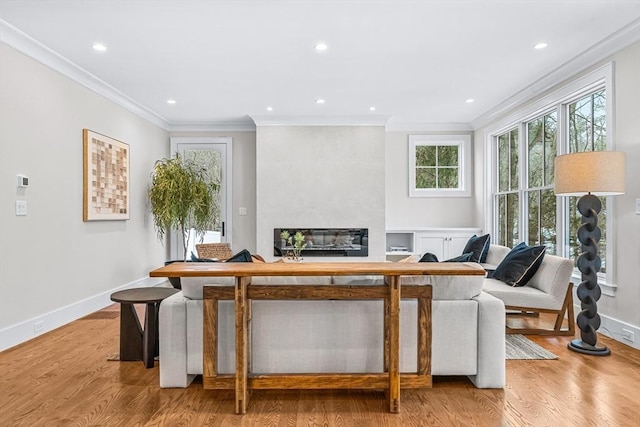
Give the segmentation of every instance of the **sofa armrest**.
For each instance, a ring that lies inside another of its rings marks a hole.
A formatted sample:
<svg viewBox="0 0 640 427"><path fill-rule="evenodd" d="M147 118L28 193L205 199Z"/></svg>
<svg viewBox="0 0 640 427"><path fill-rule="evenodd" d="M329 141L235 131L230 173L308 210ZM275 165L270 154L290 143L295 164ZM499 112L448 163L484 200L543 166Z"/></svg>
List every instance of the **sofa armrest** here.
<svg viewBox="0 0 640 427"><path fill-rule="evenodd" d="M478 339L477 374L469 377L476 387L481 388L503 388L505 384L505 307L503 302L499 299L484 292L474 298L478 303Z"/></svg>
<svg viewBox="0 0 640 427"><path fill-rule="evenodd" d="M182 291L162 300L159 311L159 355L160 387L165 388L183 388L188 386L193 380L195 375L187 375L187 315L186 302L188 299L184 297Z"/></svg>

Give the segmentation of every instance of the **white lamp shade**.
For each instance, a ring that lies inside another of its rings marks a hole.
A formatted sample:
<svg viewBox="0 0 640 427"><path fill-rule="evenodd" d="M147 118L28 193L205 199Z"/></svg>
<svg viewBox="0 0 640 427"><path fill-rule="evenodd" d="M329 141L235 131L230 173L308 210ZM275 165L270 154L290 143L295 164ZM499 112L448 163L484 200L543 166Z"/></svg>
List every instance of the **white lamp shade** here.
<svg viewBox="0 0 640 427"><path fill-rule="evenodd" d="M625 193L625 153L608 151L589 151L556 156L555 161L555 194L565 196L579 196L589 193L597 196L618 195Z"/></svg>

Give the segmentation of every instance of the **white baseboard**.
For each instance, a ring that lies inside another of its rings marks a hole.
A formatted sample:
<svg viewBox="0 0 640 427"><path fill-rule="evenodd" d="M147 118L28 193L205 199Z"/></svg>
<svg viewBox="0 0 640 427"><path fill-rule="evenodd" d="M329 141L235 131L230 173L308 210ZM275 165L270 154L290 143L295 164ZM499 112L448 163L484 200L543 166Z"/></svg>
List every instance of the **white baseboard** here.
<svg viewBox="0 0 640 427"><path fill-rule="evenodd" d="M0 330L0 352L24 342L92 313L113 304L109 296L114 292L126 289L142 287L150 287L157 286L167 281L167 278L150 278L146 277L123 285L106 292L96 295L44 314ZM42 327L36 332L36 326L38 324Z"/></svg>
<svg viewBox="0 0 640 427"><path fill-rule="evenodd" d="M611 317L599 313L601 320L601 325L597 332L613 339L619 342L634 348L640 350L640 327L635 326ZM633 342L623 338L626 334L623 329L634 334L634 340ZM580 305L574 305L574 311L577 315L581 310ZM576 323L576 330L579 334L579 329Z"/></svg>

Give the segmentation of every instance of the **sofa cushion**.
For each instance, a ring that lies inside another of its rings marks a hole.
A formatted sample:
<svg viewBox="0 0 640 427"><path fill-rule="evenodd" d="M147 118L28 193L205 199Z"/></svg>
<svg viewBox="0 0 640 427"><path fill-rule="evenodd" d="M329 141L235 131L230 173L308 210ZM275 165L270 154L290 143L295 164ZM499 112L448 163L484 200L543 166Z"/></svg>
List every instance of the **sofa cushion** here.
<svg viewBox="0 0 640 427"><path fill-rule="evenodd" d="M485 262L480 264L494 266L490 269L495 269L509 252L511 251L511 248L501 245L491 244Z"/></svg>
<svg viewBox="0 0 640 427"><path fill-rule="evenodd" d="M427 252L420 258L419 262L439 262L437 256L434 254Z"/></svg>
<svg viewBox="0 0 640 427"><path fill-rule="evenodd" d="M471 262L482 263L486 262L487 255L489 250L490 242L490 236L491 235L487 234L482 236L473 235L468 241L462 253L463 254L472 253Z"/></svg>
<svg viewBox="0 0 640 427"><path fill-rule="evenodd" d="M251 282L253 285L291 285L297 284L304 285L328 285L332 284L332 276L253 276Z"/></svg>
<svg viewBox="0 0 640 427"><path fill-rule="evenodd" d="M248 250L244 249L243 250L235 254L226 260L225 262L233 263L234 262L253 262L253 260L251 254Z"/></svg>
<svg viewBox="0 0 640 427"><path fill-rule="evenodd" d="M469 252L470 253L464 253L461 255L441 262L472 262L473 253ZM426 253L420 258L419 262L440 262L435 254L430 253Z"/></svg>
<svg viewBox="0 0 640 427"><path fill-rule="evenodd" d="M203 300L203 286L235 286L235 277L182 277L181 280L183 296L187 298L197 300Z"/></svg>
<svg viewBox="0 0 640 427"><path fill-rule="evenodd" d="M503 301L506 306L523 307L554 310L559 309L557 299L546 293L538 289L529 286L515 287L495 279L485 278L483 291L498 298ZM560 300L560 305L562 304L562 300Z"/></svg>
<svg viewBox="0 0 640 427"><path fill-rule="evenodd" d="M526 285L536 272L543 260L546 250L545 246L529 246L522 242L512 249L497 267L493 273L492 278L499 280L512 286L519 287Z"/></svg>
<svg viewBox="0 0 640 427"><path fill-rule="evenodd" d="M454 276L435 275L433 276L401 276L401 285L432 285L432 300L465 300L470 299L478 295L482 292L483 284L485 277L480 275L476 276L466 275Z"/></svg>

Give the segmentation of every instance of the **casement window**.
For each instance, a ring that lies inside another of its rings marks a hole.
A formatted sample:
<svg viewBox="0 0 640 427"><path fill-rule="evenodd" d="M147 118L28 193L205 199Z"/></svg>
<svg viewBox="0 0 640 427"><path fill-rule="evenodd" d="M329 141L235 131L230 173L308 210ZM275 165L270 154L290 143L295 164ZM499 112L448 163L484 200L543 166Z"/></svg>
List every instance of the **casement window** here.
<svg viewBox="0 0 640 427"><path fill-rule="evenodd" d="M409 197L469 197L471 193L471 186L470 135L409 135Z"/></svg>
<svg viewBox="0 0 640 427"><path fill-rule="evenodd" d="M595 150L613 150L611 138L607 134L608 124L612 123L611 92L612 68L609 64L573 82L522 110L513 113L493 130L489 129L487 133L488 153L492 165L489 174L491 189L490 227L493 231L491 239L500 244L511 247L523 241L530 245L545 245L548 253L555 254L576 260L580 252L580 245L577 239L577 230L581 223L581 216L577 211L577 197L556 197L554 193L554 160L557 155L575 152ZM602 230L602 237L599 243L599 254L603 264L598 278L604 294L612 295L615 288L613 273L607 267L607 260L612 258L611 237L606 234L613 220L606 198L601 197L603 210L599 216L599 225Z"/></svg>

